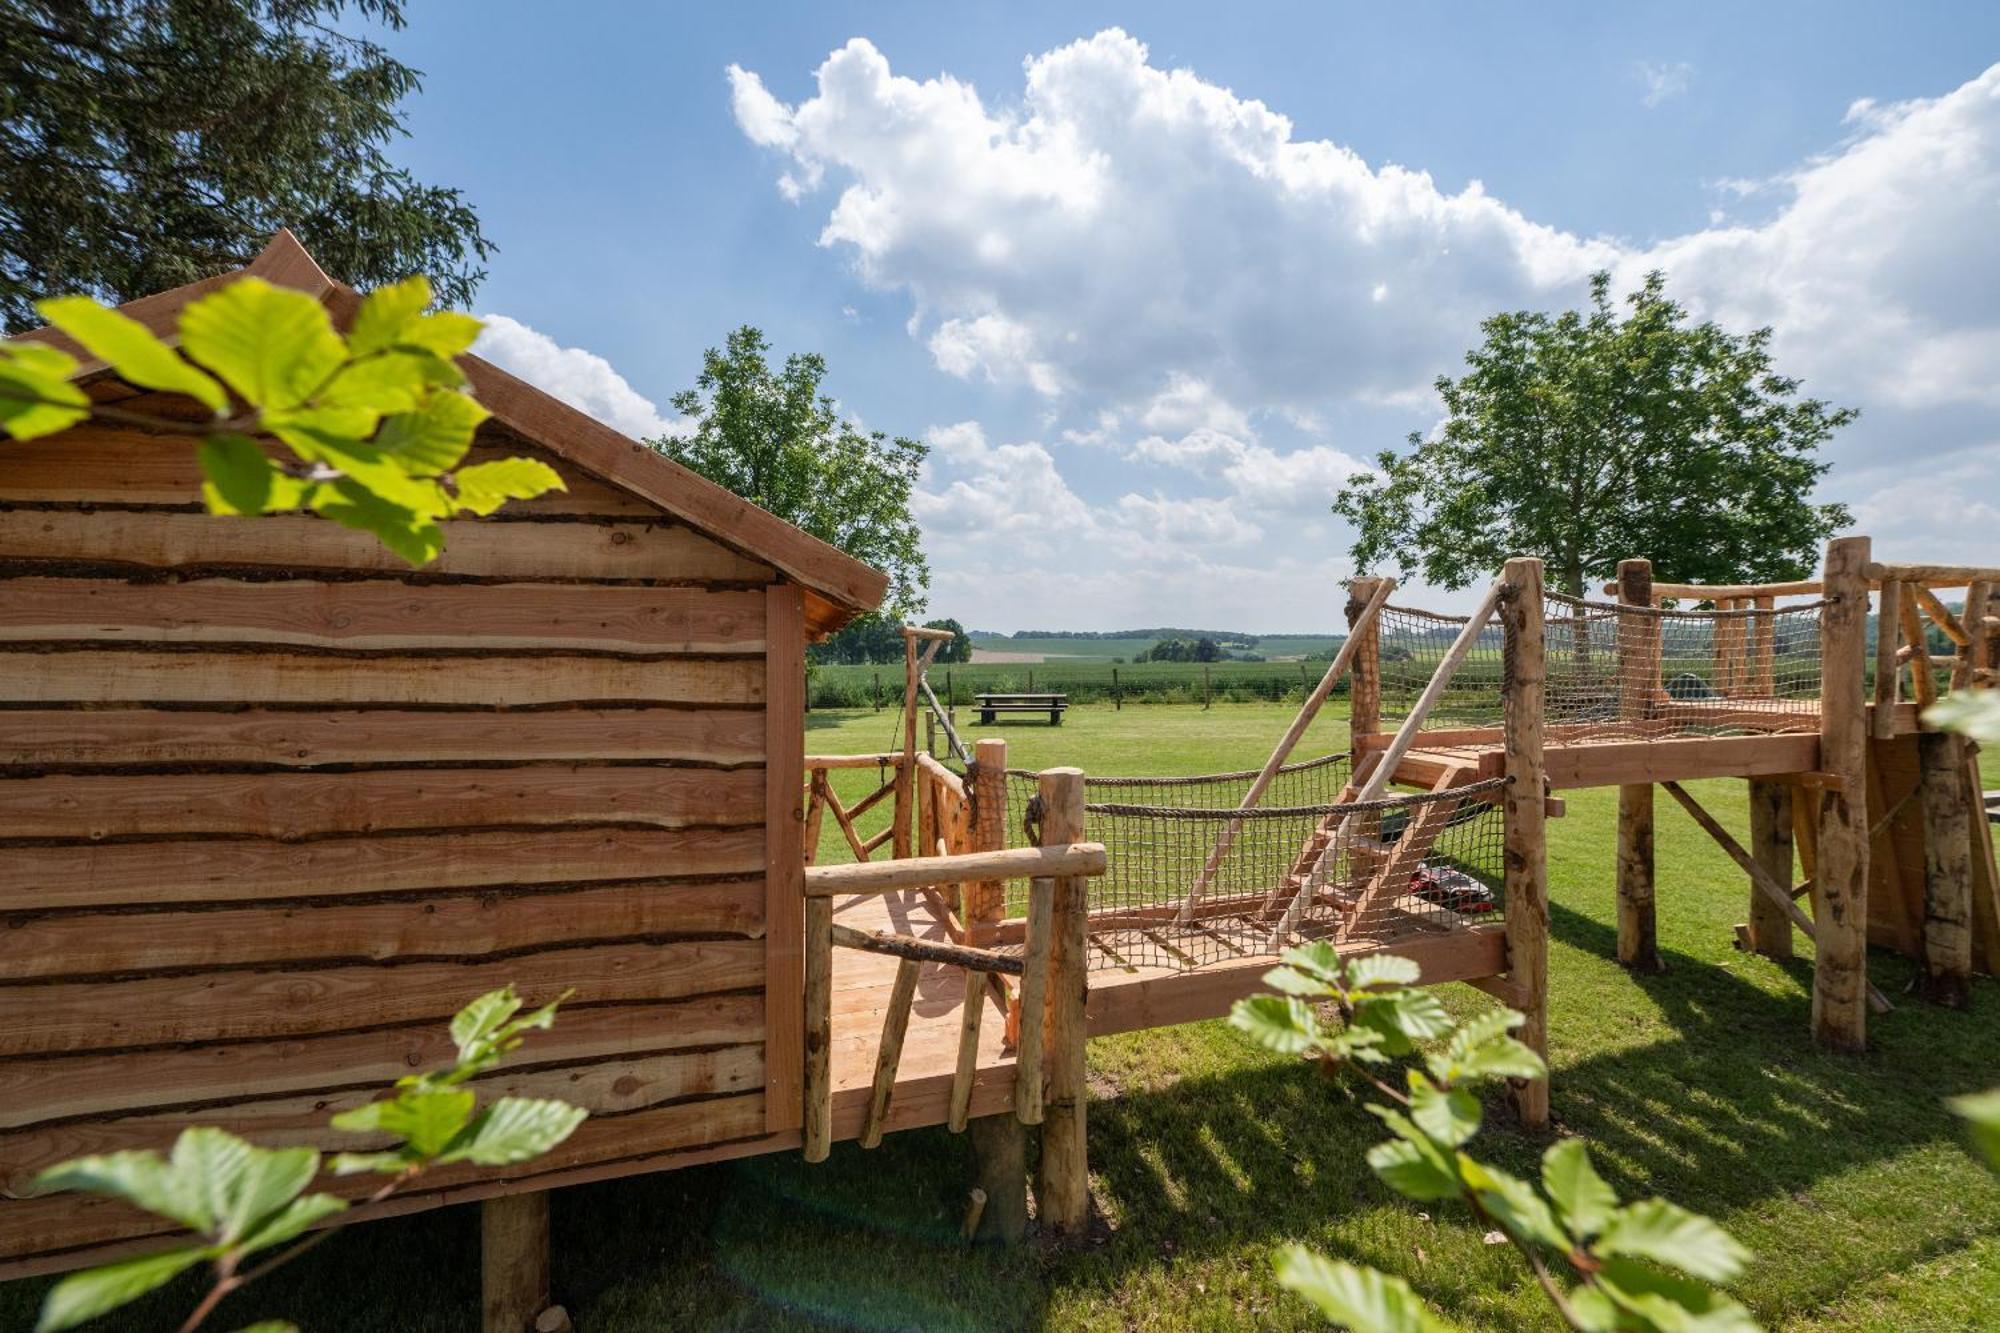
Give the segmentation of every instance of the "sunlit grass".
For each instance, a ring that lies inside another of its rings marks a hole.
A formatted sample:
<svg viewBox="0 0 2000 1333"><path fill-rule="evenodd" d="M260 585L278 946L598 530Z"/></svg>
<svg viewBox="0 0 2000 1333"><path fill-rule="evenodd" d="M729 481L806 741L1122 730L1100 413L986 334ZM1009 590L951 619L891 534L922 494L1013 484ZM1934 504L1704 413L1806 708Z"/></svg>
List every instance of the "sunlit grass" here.
<svg viewBox="0 0 2000 1333"><path fill-rule="evenodd" d="M1271 1282L1270 1253L1293 1240L1398 1272L1462 1324L1491 1331L1552 1326L1513 1256L1453 1207L1421 1210L1382 1189L1360 1158L1380 1133L1360 1103L1307 1068L1250 1046L1220 1022L1101 1039L1092 1045L1091 1155L1096 1193L1113 1229L1102 1244L1067 1253L970 1251L955 1240L968 1175L964 1142L941 1129L892 1136L874 1153L843 1144L819 1167L788 1154L565 1191L555 1202L557 1294L591 1333L684 1329L1315 1328L1310 1311ZM1898 1007L1870 1020L1871 1052L1859 1058L1818 1055L1808 1043L1809 948L1788 965L1735 952L1730 927L1745 916L1748 890L1739 871L1666 799L1659 801L1659 937L1668 972L1635 978L1614 963L1614 791L1570 793L1567 817L1550 825L1553 1104L1560 1132L1587 1135L1602 1171L1626 1195L1659 1193L1718 1217L1758 1253L1737 1293L1769 1324L1793 1330L1941 1330L1985 1327L2000 1302L2000 1188L1966 1153L1942 1097L2000 1082L2000 987L1978 983L1969 1013L1944 1012L1903 995L1911 965L1878 952L1871 975ZM312 1330L445 1330L477 1327L476 1212L459 1208L360 1228L225 1308L219 1329L284 1314ZM1066 763L1109 775L1253 768L1291 717L1289 706L1076 708L1060 729L1025 722L999 728L1020 768ZM872 752L893 744L892 713L814 714L807 747L817 752ZM1495 1119L1482 1150L1501 1165L1528 1170L1544 1147ZM1744 836L1742 782L1691 783L1702 802ZM0 1287L0 1328L24 1324L40 1284ZM1344 720L1328 716L1301 745L1302 756L1344 747ZM163 1301L125 1328L169 1328L187 1302ZM1470 988L1448 987L1455 1008L1489 1003ZM872 773L843 777L859 794Z"/></svg>

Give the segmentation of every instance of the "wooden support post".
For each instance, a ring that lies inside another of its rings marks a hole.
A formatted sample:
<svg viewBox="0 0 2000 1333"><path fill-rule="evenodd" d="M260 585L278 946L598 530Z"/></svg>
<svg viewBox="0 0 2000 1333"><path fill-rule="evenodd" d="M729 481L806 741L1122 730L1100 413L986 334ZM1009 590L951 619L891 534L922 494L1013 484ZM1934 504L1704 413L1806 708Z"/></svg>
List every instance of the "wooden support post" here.
<svg viewBox="0 0 2000 1333"><path fill-rule="evenodd" d="M1920 712L1935 703L1937 696L1935 676L1928 645L1928 634L1916 597L1905 595L1900 610L1908 650L1912 697ZM1912 588L1905 590L1906 594L1916 591Z"/></svg>
<svg viewBox="0 0 2000 1333"><path fill-rule="evenodd" d="M1350 711L1350 735L1355 738L1380 732L1381 685L1380 662L1380 619L1368 610L1375 599L1380 579L1358 578L1350 582L1346 615L1352 637L1357 641L1351 664Z"/></svg>
<svg viewBox="0 0 2000 1333"><path fill-rule="evenodd" d="M879 1146L884 1133L918 979L923 965L913 958L902 958L899 962L886 1013L869 1103L860 1140L861 1146L867 1150Z"/></svg>
<svg viewBox="0 0 2000 1333"><path fill-rule="evenodd" d="M1900 693L1900 668L1898 654L1903 624L1901 610L1903 587L1898 580L1884 579L1881 584L1876 621L1877 639L1871 734L1877 739L1888 739L1895 734L1895 707ZM1867 585L1865 579L1860 583L1865 595ZM1829 585L1826 592L1830 597L1835 590ZM1823 622L1822 639L1826 635Z"/></svg>
<svg viewBox="0 0 2000 1333"><path fill-rule="evenodd" d="M796 584L780 583L766 587L765 928L764 932L766 1037L765 1054L766 1131L775 1133L801 1129L805 1057L800 998L804 991L803 884L805 862L804 739L806 673L803 593Z"/></svg>
<svg viewBox="0 0 2000 1333"><path fill-rule="evenodd" d="M1776 692L1776 636L1775 599L1770 596L1758 596L1752 603L1757 613L1753 621L1751 693L1761 698L1773 698Z"/></svg>
<svg viewBox="0 0 2000 1333"><path fill-rule="evenodd" d="M1003 740L982 740L976 743L972 788L974 823L969 832L972 851L997 851L1005 848L1007 743ZM952 1132L961 1132L967 1125L973 1081L976 1077L985 999L990 984L986 974L968 969L964 978L960 1041L952 1088L948 1124ZM962 900L967 943L983 948L991 942L994 924L1005 914L1005 885L1003 881L973 881L964 885Z"/></svg>
<svg viewBox="0 0 2000 1333"><path fill-rule="evenodd" d="M1830 541L1825 559L1823 583L1828 601L1821 618L1821 770L1841 780L1818 791L1819 816L1816 843L1816 953L1812 1018L1815 1040L1830 1049L1861 1052L1866 1046L1866 940L1869 855L1866 803L1866 733L1863 683L1868 590L1866 574L1871 544L1865 536ZM1880 632L1892 636L1895 619L1885 617ZM1881 708L1878 681L1878 716L1894 710Z"/></svg>
<svg viewBox="0 0 2000 1333"><path fill-rule="evenodd" d="M824 1161L829 1154L832 1135L832 1089L830 1068L832 955L832 898L812 897L805 901L804 961L805 965L804 1008L803 1155L810 1164Z"/></svg>
<svg viewBox="0 0 2000 1333"><path fill-rule="evenodd" d="M1655 972L1662 969L1657 949L1654 844L1654 795L1651 783L1634 783L1619 787L1616 884L1618 961L1638 971ZM1618 671L1620 719L1642 737L1657 689L1662 629L1660 618L1653 614L1652 569L1649 559L1627 559L1618 565L1618 599L1621 605L1644 609L1645 613L1620 611L1618 622Z"/></svg>
<svg viewBox="0 0 2000 1333"><path fill-rule="evenodd" d="M1927 999L1958 1008L1966 1007L1972 964L1972 818L1985 816L1971 809L1965 779L1965 742L1952 733L1920 733L1917 738L1924 827L1924 915L1922 945L1922 991Z"/></svg>
<svg viewBox="0 0 2000 1333"><path fill-rule="evenodd" d="M1040 1221L1046 1232L1075 1238L1082 1234L1089 1218L1089 1187L1086 1133L1086 1060L1087 879L1061 876L1052 882L1044 1043L1048 1065L1037 1193ZM1043 846L1073 843L1084 836L1084 774L1077 768L1055 768L1040 774Z"/></svg>
<svg viewBox="0 0 2000 1333"><path fill-rule="evenodd" d="M1546 1058L1548 913L1546 870L1544 763L1545 654L1543 570L1539 559L1517 558L1507 562L1502 579L1508 591L1499 608L1505 634L1503 693L1504 760L1509 781L1502 794L1504 821L1504 905L1509 981L1527 1020L1518 1034L1521 1040ZM1515 1082L1511 1096L1522 1124L1531 1131L1546 1128L1549 1118L1549 1085L1547 1079Z"/></svg>
<svg viewBox="0 0 2000 1333"><path fill-rule="evenodd" d="M1983 673L1994 665L1993 656L1996 638L2000 638L1987 624L1987 617L2000 609L1993 601L1994 585L1987 581L1974 581L1968 587L1961 618L1970 642L1959 653L1960 662L1951 682L1954 691L1983 680Z"/></svg>
<svg viewBox="0 0 2000 1333"><path fill-rule="evenodd" d="M1009 1114L978 1117L970 1121L970 1140L978 1188L984 1192L987 1202L978 1228L972 1239L1010 1244L1019 1242L1026 1233L1027 1207L1026 1134L1019 1121Z"/></svg>
<svg viewBox="0 0 2000 1333"><path fill-rule="evenodd" d="M529 1333L550 1302L549 1195L545 1190L492 1197L481 1202L482 1333Z"/></svg>
<svg viewBox="0 0 2000 1333"><path fill-rule="evenodd" d="M1751 855L1772 880L1787 887L1793 883L1793 788L1790 784L1765 778L1749 779ZM1748 933L1750 951L1776 959L1790 959L1793 955L1792 924L1789 916L1752 883L1749 902Z"/></svg>

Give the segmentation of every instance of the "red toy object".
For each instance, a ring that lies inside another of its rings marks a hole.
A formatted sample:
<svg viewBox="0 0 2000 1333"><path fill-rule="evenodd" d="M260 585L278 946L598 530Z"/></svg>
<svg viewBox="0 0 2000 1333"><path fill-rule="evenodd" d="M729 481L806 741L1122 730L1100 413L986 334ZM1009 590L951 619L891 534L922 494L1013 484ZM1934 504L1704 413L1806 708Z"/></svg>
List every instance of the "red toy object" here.
<svg viewBox="0 0 2000 1333"><path fill-rule="evenodd" d="M1498 905L1491 890L1469 875L1457 870L1426 865L1418 868L1411 876L1410 891L1419 898L1461 914L1471 915L1497 911Z"/></svg>

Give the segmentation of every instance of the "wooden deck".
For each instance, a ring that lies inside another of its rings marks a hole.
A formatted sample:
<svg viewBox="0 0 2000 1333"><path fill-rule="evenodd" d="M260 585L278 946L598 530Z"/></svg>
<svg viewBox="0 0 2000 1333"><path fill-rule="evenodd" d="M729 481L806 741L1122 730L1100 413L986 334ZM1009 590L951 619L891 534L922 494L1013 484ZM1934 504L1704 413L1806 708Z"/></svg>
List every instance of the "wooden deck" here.
<svg viewBox="0 0 2000 1333"><path fill-rule="evenodd" d="M1793 731L1729 736L1668 735L1633 739L1603 739L1582 735L1564 735L1565 725L1551 724L1543 753L1549 785L1556 790L1726 777L1756 777L1815 772L1821 768L1820 741L1816 714L1801 713L1785 719ZM1463 770L1471 781L1499 776L1504 763L1499 728L1425 731L1397 768L1395 782L1428 788L1449 770ZM1911 734L1919 729L1915 704L1896 704L1894 734ZM1361 751L1384 749L1391 737L1386 733L1358 738Z"/></svg>
<svg viewBox="0 0 2000 1333"><path fill-rule="evenodd" d="M1091 973L1086 1011L1091 1036L1223 1017L1237 999L1262 990L1261 977L1278 961L1272 955L1253 955L1193 971L1130 967ZM834 949L831 1059L834 1139L859 1138L867 1108L885 1012L897 967L895 958L846 948ZM889 1132L946 1122L961 1026L964 972L949 965L926 965L921 972L886 1124ZM1504 932L1497 922L1453 932L1418 935L1391 944L1362 940L1342 952L1369 953L1387 947L1420 963L1424 984L1494 978L1505 969ZM868 931L884 930L943 942L949 937L920 892L908 892L835 899L834 921ZM1004 1016L990 998L981 1026L981 1051L970 1111L973 1117L1012 1111L1016 1065L1011 1050L1003 1049Z"/></svg>

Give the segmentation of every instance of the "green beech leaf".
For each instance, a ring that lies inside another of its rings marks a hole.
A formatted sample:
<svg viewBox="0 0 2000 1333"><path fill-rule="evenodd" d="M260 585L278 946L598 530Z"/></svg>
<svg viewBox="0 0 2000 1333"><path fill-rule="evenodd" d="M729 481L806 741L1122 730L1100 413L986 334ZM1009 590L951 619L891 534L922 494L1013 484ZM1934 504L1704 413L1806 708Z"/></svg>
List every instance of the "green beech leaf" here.
<svg viewBox="0 0 2000 1333"><path fill-rule="evenodd" d="M1353 1025L1378 1031L1384 1037L1384 1049L1394 1055L1404 1055L1414 1050L1416 1042L1442 1036L1454 1029L1455 1023L1436 995L1427 990L1396 990L1365 993L1355 998Z"/></svg>
<svg viewBox="0 0 2000 1333"><path fill-rule="evenodd" d="M467 1128L476 1104L476 1095L469 1090L434 1089L405 1092L394 1098L371 1103L334 1116L330 1122L335 1129L357 1133L383 1132L405 1142L414 1154L427 1158L437 1155Z"/></svg>
<svg viewBox="0 0 2000 1333"><path fill-rule="evenodd" d="M197 459L205 477L202 492L207 509L214 514L255 516L300 507L314 484L288 475L281 470L252 439L236 434L219 434L205 439L197 448Z"/></svg>
<svg viewBox="0 0 2000 1333"><path fill-rule="evenodd" d="M374 534L383 544L413 566L425 565L443 550L443 532L429 516L389 503L352 479L345 478L318 486L311 497L313 512L349 528Z"/></svg>
<svg viewBox="0 0 2000 1333"><path fill-rule="evenodd" d="M1990 691L1955 692L1940 699L1924 712L1922 720L1934 728L1961 732L1982 745L2000 746L2000 695Z"/></svg>
<svg viewBox="0 0 2000 1333"><path fill-rule="evenodd" d="M341 1153L333 1156L327 1164L334 1174L342 1176L360 1173L397 1174L415 1164L413 1157L402 1152L385 1151L374 1153Z"/></svg>
<svg viewBox="0 0 2000 1333"><path fill-rule="evenodd" d="M262 409L289 409L304 403L347 358L347 347L334 329L325 306L304 293L274 286L255 277L246 277L189 304L180 316L181 348L188 357L218 375L246 401Z"/></svg>
<svg viewBox="0 0 2000 1333"><path fill-rule="evenodd" d="M398 282L378 287L363 300L348 331L348 343L353 355L360 357L388 349L403 341L403 333L421 318L432 299L432 289L426 277L417 275Z"/></svg>
<svg viewBox="0 0 2000 1333"><path fill-rule="evenodd" d="M1529 1183L1498 1169L1476 1161L1460 1152L1457 1165L1466 1185L1473 1190L1480 1202L1512 1236L1536 1242L1562 1253L1568 1253L1573 1241L1546 1202Z"/></svg>
<svg viewBox="0 0 2000 1333"><path fill-rule="evenodd" d="M1329 941L1315 940L1287 950L1281 957L1281 962L1300 971L1319 978L1331 987L1340 981L1343 974L1343 965L1340 955Z"/></svg>
<svg viewBox="0 0 2000 1333"><path fill-rule="evenodd" d="M258 1223L296 1198L311 1182L319 1168L319 1153L310 1147L265 1150L224 1131L208 1127L194 1127L181 1132L171 1152L171 1167L189 1187L203 1191L213 1223L210 1233L220 1244L232 1244Z"/></svg>
<svg viewBox="0 0 2000 1333"><path fill-rule="evenodd" d="M1627 1259L1615 1258L1604 1261L1596 1276L1597 1284L1615 1304L1644 1321L1644 1327L1693 1333L1756 1333L1761 1327L1746 1309L1727 1295L1701 1283Z"/></svg>
<svg viewBox="0 0 2000 1333"><path fill-rule="evenodd" d="M170 1250L121 1261L67 1275L45 1295L35 1333L51 1333L72 1328L121 1307L171 1281L186 1270L214 1256L215 1251L205 1246Z"/></svg>
<svg viewBox="0 0 2000 1333"><path fill-rule="evenodd" d="M335 375L315 401L328 406L365 407L383 416L415 410L435 387L456 385L462 380L452 365L426 353L391 351L350 362Z"/></svg>
<svg viewBox="0 0 2000 1333"><path fill-rule="evenodd" d="M484 1109L451 1146L437 1158L440 1165L466 1160L484 1166L504 1166L530 1160L546 1153L567 1139L587 1116L586 1110L558 1100L503 1097Z"/></svg>
<svg viewBox="0 0 2000 1333"><path fill-rule="evenodd" d="M404 330L402 340L405 344L421 348L441 358L453 358L467 351L476 340L483 326L478 318L456 311L438 311L425 316Z"/></svg>
<svg viewBox="0 0 2000 1333"><path fill-rule="evenodd" d="M39 1173L34 1184L39 1193L73 1190L122 1199L144 1210L176 1222L189 1229L205 1234L213 1228L213 1214L203 1193L188 1188L166 1160L153 1150L129 1150L77 1159L52 1166Z"/></svg>
<svg viewBox="0 0 2000 1333"><path fill-rule="evenodd" d="M77 366L75 359L57 349L30 342L0 343L0 424L13 438L24 441L58 433L88 418L89 398L67 378Z"/></svg>
<svg viewBox="0 0 2000 1333"><path fill-rule="evenodd" d="M1281 1054L1301 1054L1317 1045L1317 1022L1309 1006L1295 997L1259 995L1240 1000L1232 1007L1229 1023L1266 1048Z"/></svg>
<svg viewBox="0 0 2000 1333"><path fill-rule="evenodd" d="M1969 1122L1973 1140L1991 1168L2000 1169L2000 1087L1979 1093L1963 1095L1947 1099L1946 1105L1949 1109Z"/></svg>
<svg viewBox="0 0 2000 1333"><path fill-rule="evenodd" d="M1369 1167L1390 1187L1406 1197L1418 1200L1457 1198L1463 1192L1458 1178L1436 1153L1402 1140L1388 1140L1371 1148L1366 1157Z"/></svg>
<svg viewBox="0 0 2000 1333"><path fill-rule="evenodd" d="M228 398L220 383L189 363L137 321L84 296L67 296L36 302L36 309L55 326L113 369L123 380L140 387L182 394L195 399L219 415L227 410Z"/></svg>
<svg viewBox="0 0 2000 1333"><path fill-rule="evenodd" d="M1481 1125L1482 1109L1477 1098L1463 1088L1441 1089L1414 1069L1409 1074L1411 1088L1410 1119L1434 1141L1454 1147L1464 1144L1476 1134Z"/></svg>
<svg viewBox="0 0 2000 1333"><path fill-rule="evenodd" d="M1302 1246L1292 1245L1280 1250L1274 1265L1278 1283L1312 1303L1330 1320L1357 1333L1435 1333L1451 1326L1432 1314L1405 1281L1376 1271L1328 1259Z"/></svg>
<svg viewBox="0 0 2000 1333"><path fill-rule="evenodd" d="M242 1254L251 1254L291 1240L321 1220L347 1210L347 1200L321 1193L298 1197L262 1219L239 1239L235 1247Z"/></svg>
<svg viewBox="0 0 2000 1333"><path fill-rule="evenodd" d="M508 458L458 469L452 474L459 506L480 515L491 514L509 500L533 498L551 490L567 490L560 476L553 468L538 460L523 458Z"/></svg>
<svg viewBox="0 0 2000 1333"><path fill-rule="evenodd" d="M1347 979L1350 989L1360 989L1369 987L1408 986L1415 985L1421 974L1419 965L1415 961L1393 954L1368 954L1354 960L1347 965Z"/></svg>
<svg viewBox="0 0 2000 1333"><path fill-rule="evenodd" d="M417 409L387 417L374 441L376 448L417 476L433 476L455 469L471 445L478 426L490 416L486 409L464 393L435 390Z"/></svg>
<svg viewBox="0 0 2000 1333"><path fill-rule="evenodd" d="M1722 1228L1709 1219L1661 1199L1647 1199L1617 1210L1604 1226L1593 1247L1596 1253L1606 1256L1620 1255L1647 1259L1707 1282L1731 1282L1751 1257L1748 1251Z"/></svg>
<svg viewBox="0 0 2000 1333"><path fill-rule="evenodd" d="M449 1030L458 1052L458 1060L462 1063L473 1057L477 1048L485 1043L505 1025L524 1004L512 984L503 988L485 993L462 1008L452 1019Z"/></svg>
<svg viewBox="0 0 2000 1333"><path fill-rule="evenodd" d="M1543 1190L1559 1209L1570 1230L1583 1240L1596 1236L1618 1205L1617 1195L1595 1170L1583 1140L1571 1137L1553 1145L1545 1154L1542 1161Z"/></svg>

